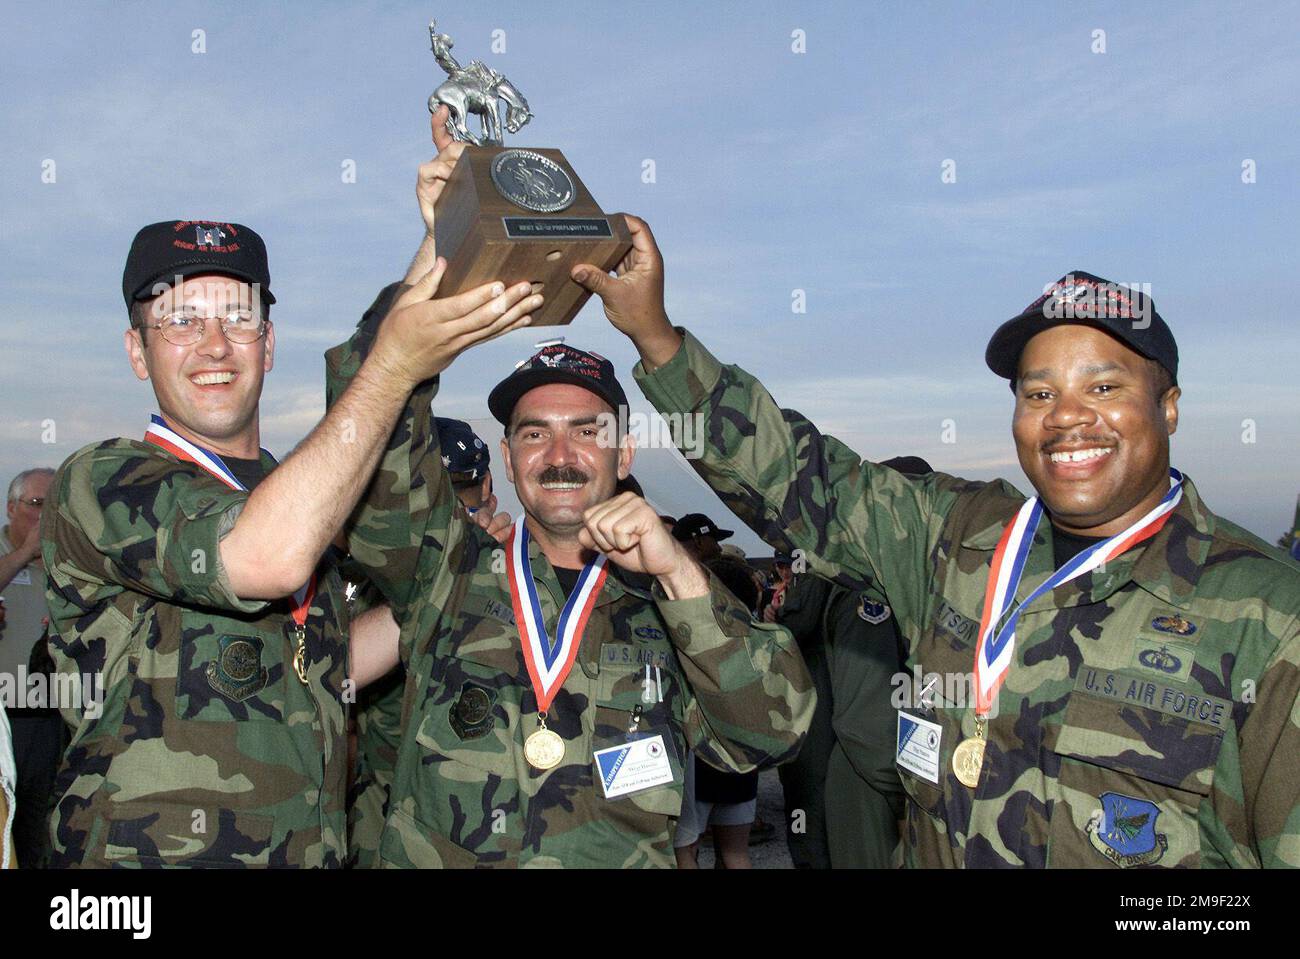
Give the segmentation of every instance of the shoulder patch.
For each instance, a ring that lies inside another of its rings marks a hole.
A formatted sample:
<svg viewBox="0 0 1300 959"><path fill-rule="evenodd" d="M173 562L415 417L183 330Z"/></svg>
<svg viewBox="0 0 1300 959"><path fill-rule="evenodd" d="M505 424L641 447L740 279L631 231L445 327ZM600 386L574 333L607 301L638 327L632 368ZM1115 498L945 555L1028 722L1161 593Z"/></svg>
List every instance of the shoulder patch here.
<svg viewBox="0 0 1300 959"><path fill-rule="evenodd" d="M1111 792L1101 794L1102 809L1096 811L1086 827L1092 846L1113 864L1124 868L1154 864L1162 858L1168 846L1167 835L1155 832L1160 810L1153 802Z"/></svg>
<svg viewBox="0 0 1300 959"><path fill-rule="evenodd" d="M263 640L255 636L226 636L220 637L217 659L208 663L206 670L207 681L212 688L227 698L237 702L241 702L266 687L269 676L268 669L262 665Z"/></svg>
<svg viewBox="0 0 1300 959"><path fill-rule="evenodd" d="M458 697L451 706L449 712L449 723L461 740L478 739L491 732L495 724L492 712L496 697L495 690L467 680L463 685Z"/></svg>
<svg viewBox="0 0 1300 959"><path fill-rule="evenodd" d="M873 601L865 595L861 595L859 599L857 612L859 617L870 624L877 625L886 621L891 616L891 608L886 604Z"/></svg>

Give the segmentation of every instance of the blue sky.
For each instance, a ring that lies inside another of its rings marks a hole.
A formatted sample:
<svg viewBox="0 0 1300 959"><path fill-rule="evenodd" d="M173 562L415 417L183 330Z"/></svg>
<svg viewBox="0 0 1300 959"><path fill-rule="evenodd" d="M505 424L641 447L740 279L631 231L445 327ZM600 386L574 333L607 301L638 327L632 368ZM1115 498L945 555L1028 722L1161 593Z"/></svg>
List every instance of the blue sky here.
<svg viewBox="0 0 1300 959"><path fill-rule="evenodd" d="M167 3L133 0L112 4L10 3L0 44L0 271L6 293L0 357L6 416L0 427L0 475L62 460L81 445L112 435L140 435L152 396L129 372L122 350L121 268L132 234L144 223L181 216L243 222L261 232L270 249L279 355L263 399L264 444L283 455L323 411L321 351L343 338L381 285L400 276L422 232L412 190L416 165L430 157L426 99L441 77L428 50L426 23L435 15L463 62L478 56L509 75L537 115L511 144L560 147L604 209L640 213L653 225L666 257L669 312L723 358L753 371L776 396L871 458L920 453L939 468L978 479L1005 476L1026 490L1010 438L1011 394L982 362L987 336L1064 272L1082 268L1117 281L1148 283L1181 348L1182 419L1173 454L1214 509L1273 542L1290 523L1300 482L1300 424L1295 371L1300 331L1288 315L1297 252L1300 56L1295 3L1234 8L1180 3L1039 5L776 3L535 4ZM473 420L492 443L500 436L485 413L486 392L543 334L531 329L466 354L446 375L439 411ZM671 510L722 508L661 450L637 468L651 495ZM612 358L629 378L634 352L591 304L562 335ZM790 312L794 289L806 291L807 313ZM505 30L506 52L491 53L492 31ZM655 160L656 183L641 182L643 160ZM955 161L956 183L941 182L943 161ZM792 31L805 31L806 53L792 52ZM1242 183L1244 160L1255 161L1256 183ZM206 53L193 53L193 30L205 31ZM1093 30L1105 30L1105 53L1093 53ZM342 182L345 160L356 162L356 183ZM945 420L955 421L956 443L941 441ZM54 160L55 183L41 182L44 161ZM47 419L56 425L56 443L41 442Z"/></svg>

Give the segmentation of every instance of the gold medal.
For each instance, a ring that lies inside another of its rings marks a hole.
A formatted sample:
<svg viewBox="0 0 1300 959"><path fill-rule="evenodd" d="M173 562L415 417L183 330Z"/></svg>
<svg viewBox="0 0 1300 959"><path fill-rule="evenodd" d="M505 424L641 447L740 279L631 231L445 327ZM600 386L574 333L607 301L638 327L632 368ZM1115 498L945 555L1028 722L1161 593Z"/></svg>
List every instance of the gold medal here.
<svg viewBox="0 0 1300 959"><path fill-rule="evenodd" d="M307 654L305 642L305 628L299 624L296 629L296 647L293 659L293 666L299 680L305 685L309 684L309 678L307 664Z"/></svg>
<svg viewBox="0 0 1300 959"><path fill-rule="evenodd" d="M975 735L960 742L954 751L952 759L953 771L959 782L971 789L977 788L985 754L986 742L987 719L977 713L975 723Z"/></svg>
<svg viewBox="0 0 1300 959"><path fill-rule="evenodd" d="M564 757L565 749L564 740L556 733L543 726L526 738L524 745L524 756L531 766L540 770L548 770L560 764Z"/></svg>
<svg viewBox="0 0 1300 959"><path fill-rule="evenodd" d="M977 787L982 767L986 743L984 739L976 738L968 738L959 743L953 754L952 765L954 773L959 781L969 788L973 789Z"/></svg>

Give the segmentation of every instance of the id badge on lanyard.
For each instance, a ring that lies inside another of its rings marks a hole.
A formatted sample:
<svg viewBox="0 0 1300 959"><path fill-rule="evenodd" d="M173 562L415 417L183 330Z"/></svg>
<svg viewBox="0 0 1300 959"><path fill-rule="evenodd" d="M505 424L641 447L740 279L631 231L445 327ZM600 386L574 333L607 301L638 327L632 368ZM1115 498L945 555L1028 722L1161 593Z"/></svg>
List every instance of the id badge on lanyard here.
<svg viewBox="0 0 1300 959"><path fill-rule="evenodd" d="M627 728L621 736L605 738L607 745L597 741L593 756L605 798L612 800L656 787L684 781L681 759L678 755L671 729L665 725L643 726L644 707L637 705L630 715Z"/></svg>

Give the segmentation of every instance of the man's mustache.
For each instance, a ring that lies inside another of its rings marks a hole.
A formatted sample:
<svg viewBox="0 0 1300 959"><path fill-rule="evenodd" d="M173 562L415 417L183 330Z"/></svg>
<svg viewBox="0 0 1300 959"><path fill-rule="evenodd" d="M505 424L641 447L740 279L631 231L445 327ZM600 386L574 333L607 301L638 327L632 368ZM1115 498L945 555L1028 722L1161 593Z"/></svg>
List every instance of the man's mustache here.
<svg viewBox="0 0 1300 959"><path fill-rule="evenodd" d="M584 484L589 482L589 476L575 467L566 467L562 468L548 467L538 476L538 484L557 483L569 483Z"/></svg>
<svg viewBox="0 0 1300 959"><path fill-rule="evenodd" d="M1049 455L1063 449L1076 448L1084 446L1110 447L1116 445L1113 438L1107 437L1080 434L1065 438L1054 439L1040 448L1042 452Z"/></svg>

